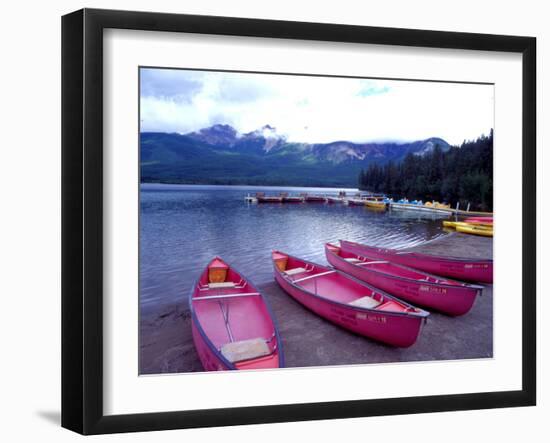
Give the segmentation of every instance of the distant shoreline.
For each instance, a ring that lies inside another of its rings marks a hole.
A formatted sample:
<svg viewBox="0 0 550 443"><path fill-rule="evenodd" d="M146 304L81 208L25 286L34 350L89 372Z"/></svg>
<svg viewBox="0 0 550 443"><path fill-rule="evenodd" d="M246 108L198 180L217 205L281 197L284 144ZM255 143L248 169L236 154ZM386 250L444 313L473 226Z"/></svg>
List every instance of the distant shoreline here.
<svg viewBox="0 0 550 443"><path fill-rule="evenodd" d="M288 189L297 190L313 190L311 189L337 192L341 191L352 192L360 192L359 188L341 187L310 186L282 185L256 185L244 184L240 185L232 184L206 184L188 183L140 182L140 188L144 187L148 187L152 188L157 187L194 187L206 189L211 188L229 188L236 189L240 188L244 190L268 189L279 190Z"/></svg>

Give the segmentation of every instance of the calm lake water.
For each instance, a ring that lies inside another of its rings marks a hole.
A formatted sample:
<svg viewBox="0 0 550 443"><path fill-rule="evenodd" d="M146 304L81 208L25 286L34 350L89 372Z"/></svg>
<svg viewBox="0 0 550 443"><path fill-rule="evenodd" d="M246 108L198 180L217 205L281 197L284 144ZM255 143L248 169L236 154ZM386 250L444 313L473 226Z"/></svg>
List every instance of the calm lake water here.
<svg viewBox="0 0 550 443"><path fill-rule="evenodd" d="M251 204L244 201L245 195L261 191L267 194L277 194L284 191L294 194L305 192L313 194L336 194L341 189L229 186L210 186L142 184L140 195L140 301L143 314L175 302L184 302L196 279L210 260L217 254L258 285L271 281L273 277L270 251L278 249L325 265L324 243L346 239L385 247L400 248L410 247L446 234L442 230L440 217L429 214L401 211L376 212L362 207L317 203L289 204ZM352 193L357 190L346 190Z"/></svg>

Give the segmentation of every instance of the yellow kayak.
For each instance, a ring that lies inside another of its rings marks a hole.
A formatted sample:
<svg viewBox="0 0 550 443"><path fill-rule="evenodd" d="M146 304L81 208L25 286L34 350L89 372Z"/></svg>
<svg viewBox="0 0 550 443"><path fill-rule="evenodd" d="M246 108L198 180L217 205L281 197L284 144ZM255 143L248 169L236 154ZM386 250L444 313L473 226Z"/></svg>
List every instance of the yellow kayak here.
<svg viewBox="0 0 550 443"><path fill-rule="evenodd" d="M371 201L367 200L365 203L366 206L370 208L377 209L386 209L386 204L383 202Z"/></svg>
<svg viewBox="0 0 550 443"><path fill-rule="evenodd" d="M492 237L493 235L493 230L494 229L485 227L477 226L463 226L460 225L456 226L456 231L468 234L478 235Z"/></svg>
<svg viewBox="0 0 550 443"><path fill-rule="evenodd" d="M457 228L458 226L467 227L477 227L483 229L487 229L492 230L494 225L489 224L466 222L444 221L443 220L443 225L444 227L453 228Z"/></svg>
<svg viewBox="0 0 550 443"><path fill-rule="evenodd" d="M476 222L470 221L471 222L465 221L460 223L466 223L470 225L478 226L483 227L493 228L493 223L487 222L480 222L474 221Z"/></svg>
<svg viewBox="0 0 550 443"><path fill-rule="evenodd" d="M424 206L429 207L431 207L439 209L450 209L450 204L445 204L438 202L431 202L429 201L425 203Z"/></svg>

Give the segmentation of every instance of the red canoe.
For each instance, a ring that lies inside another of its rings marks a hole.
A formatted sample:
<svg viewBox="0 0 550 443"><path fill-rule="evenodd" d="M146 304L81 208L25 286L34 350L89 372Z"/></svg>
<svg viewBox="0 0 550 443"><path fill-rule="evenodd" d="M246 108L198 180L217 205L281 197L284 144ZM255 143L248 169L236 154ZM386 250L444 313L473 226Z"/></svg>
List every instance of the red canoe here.
<svg viewBox="0 0 550 443"><path fill-rule="evenodd" d="M378 259L385 260L441 276L449 277L461 280L488 283L493 283L493 260L489 259L473 259L445 256L439 256L389 249L385 249L347 241L340 240L341 248L345 251L354 253L361 256Z"/></svg>
<svg viewBox="0 0 550 443"><path fill-rule="evenodd" d="M284 367L284 361L280 338L270 310L264 298L254 286L220 258L216 257L209 264L201 275L190 295L189 300L192 317L192 333L195 346L204 369L208 371L244 369L260 369Z"/></svg>
<svg viewBox="0 0 550 443"><path fill-rule="evenodd" d="M272 255L275 279L288 294L316 314L342 327L364 336L398 347L408 347L415 343L422 325L429 313L391 296L342 272L297 258L278 251L273 251Z"/></svg>
<svg viewBox="0 0 550 443"><path fill-rule="evenodd" d="M470 310L477 296L483 288L479 286L441 278L412 268L382 260L365 258L351 252L344 251L336 245L326 244L325 249L327 260L332 266L357 278L400 298L428 308L432 308L450 315L456 316L465 314Z"/></svg>

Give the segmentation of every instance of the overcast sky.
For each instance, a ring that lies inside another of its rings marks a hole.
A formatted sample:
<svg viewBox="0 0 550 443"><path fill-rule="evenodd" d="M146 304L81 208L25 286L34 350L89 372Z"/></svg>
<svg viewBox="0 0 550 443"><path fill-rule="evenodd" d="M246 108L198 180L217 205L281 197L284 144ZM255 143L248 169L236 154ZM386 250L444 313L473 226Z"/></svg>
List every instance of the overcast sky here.
<svg viewBox="0 0 550 443"><path fill-rule="evenodd" d="M394 140L409 141L439 136L452 144L459 144L465 139L473 139L493 128L494 100L494 86L460 84L300 76L214 72L164 69L141 69L141 131L153 131L186 133L217 124L229 124L242 133L249 132L268 124L274 127L290 141L316 143L344 140L358 142Z"/></svg>

